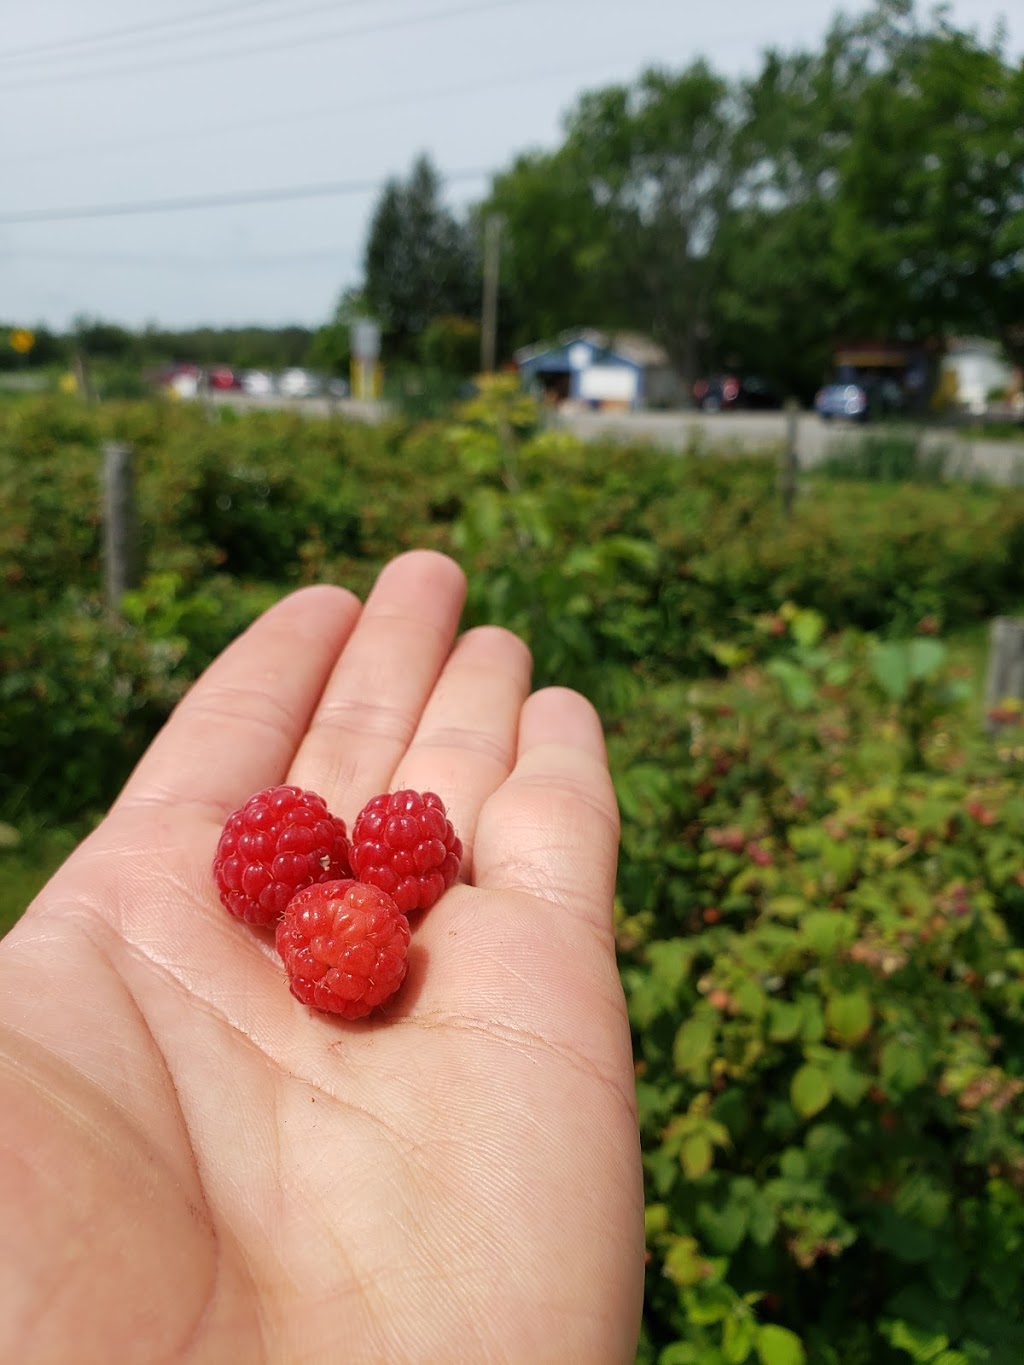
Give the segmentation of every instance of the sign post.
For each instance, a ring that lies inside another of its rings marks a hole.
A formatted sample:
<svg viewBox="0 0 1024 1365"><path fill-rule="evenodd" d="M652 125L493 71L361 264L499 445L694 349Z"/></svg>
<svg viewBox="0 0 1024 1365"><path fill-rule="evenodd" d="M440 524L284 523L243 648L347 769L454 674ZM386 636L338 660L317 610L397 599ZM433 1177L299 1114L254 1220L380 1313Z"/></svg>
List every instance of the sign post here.
<svg viewBox="0 0 1024 1365"><path fill-rule="evenodd" d="M354 321L351 328L351 390L353 398L369 401L379 397L380 381L379 359L381 347L380 327L376 320L361 318Z"/></svg>

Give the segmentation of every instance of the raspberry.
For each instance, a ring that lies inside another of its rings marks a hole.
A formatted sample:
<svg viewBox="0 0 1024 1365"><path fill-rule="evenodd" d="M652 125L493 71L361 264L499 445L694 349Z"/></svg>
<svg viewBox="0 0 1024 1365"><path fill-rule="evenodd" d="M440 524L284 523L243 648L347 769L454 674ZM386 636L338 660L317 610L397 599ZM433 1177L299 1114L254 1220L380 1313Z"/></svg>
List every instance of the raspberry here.
<svg viewBox="0 0 1024 1365"><path fill-rule="evenodd" d="M446 815L443 803L435 793L402 790L373 798L357 817L352 832L351 859L354 874L359 880L385 890L405 914L430 908L457 877L462 855L462 845Z"/></svg>
<svg viewBox="0 0 1024 1365"><path fill-rule="evenodd" d="M231 914L253 925L273 925L297 891L318 882L350 875L348 842L344 822L331 814L320 795L291 786L277 786L258 792L228 818L218 843L213 870L221 901Z"/></svg>
<svg viewBox="0 0 1024 1365"><path fill-rule="evenodd" d="M350 1019L362 1018L397 992L406 975L410 932L408 922L391 897L376 887L346 879L323 882L305 889L293 898L276 928L276 945L287 970L292 994L305 1005Z"/></svg>

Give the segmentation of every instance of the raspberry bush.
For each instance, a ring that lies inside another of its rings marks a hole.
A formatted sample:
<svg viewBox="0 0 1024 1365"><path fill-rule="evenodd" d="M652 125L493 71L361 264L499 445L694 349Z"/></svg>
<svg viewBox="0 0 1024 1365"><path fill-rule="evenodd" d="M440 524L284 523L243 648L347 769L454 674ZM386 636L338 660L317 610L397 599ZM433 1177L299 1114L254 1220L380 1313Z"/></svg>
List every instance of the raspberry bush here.
<svg viewBox="0 0 1024 1365"><path fill-rule="evenodd" d="M84 829L103 809L188 682L260 609L295 584L327 577L365 592L385 558L413 543L449 550L471 573L467 623L496 622L520 631L535 652L535 682L576 685L595 700L605 721L623 817L617 935L634 1039L648 1202L648 1283L641 1365L1018 1365L1023 1355L1019 1286L1024 1184L1024 961L1024 738L1011 710L994 741L982 736L976 692L978 652L963 647L992 614L1024 612L1024 491L807 481L790 522L780 517L772 460L666 454L537 430L537 411L501 379L447 423L371 427L273 414L213 420L185 406L14 402L0 406L0 490L11 513L0 526L4 603L0 637L0 866L23 874L35 827ZM98 505L99 445L112 436L135 444L147 575L114 624L102 610Z"/></svg>
<svg viewBox="0 0 1024 1365"><path fill-rule="evenodd" d="M644 703L644 721L612 739L625 831L618 937L636 1048L636 1069L648 1190L648 1302L641 1359L654 1362L809 1361L853 1365L908 1361L1007 1365L1024 1355L1017 1270L1024 1240L1024 730L1008 725L994 744L979 739L977 708L936 641L877 642L853 635L823 644L821 618L791 609L780 644L775 617L761 623L766 649L719 683L665 688ZM922 660L919 687L898 686L900 658Z"/></svg>

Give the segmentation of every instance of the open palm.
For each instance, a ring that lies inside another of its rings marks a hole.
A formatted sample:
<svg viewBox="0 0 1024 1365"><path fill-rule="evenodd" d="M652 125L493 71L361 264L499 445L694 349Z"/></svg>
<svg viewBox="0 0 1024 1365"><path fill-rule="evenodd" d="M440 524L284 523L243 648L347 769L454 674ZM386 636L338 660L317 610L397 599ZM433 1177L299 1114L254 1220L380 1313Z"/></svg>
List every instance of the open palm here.
<svg viewBox="0 0 1024 1365"><path fill-rule="evenodd" d="M414 551L386 567L364 607L340 588L310 588L281 602L230 647L194 687L145 757L108 818L57 874L0 950L0 1359L27 1365L186 1362L559 1362L629 1362L637 1338L643 1270L642 1196L629 1035L614 957L611 916L618 827L599 723L587 702L563 688L529 694L529 659L520 641L491 627L456 635L465 587L458 567L439 555ZM219 904L209 868L223 819L257 789L283 780L318 790L349 823L371 794L406 786L439 792L466 847L462 879L414 926L407 981L384 1013L354 1024L311 1013L291 997L271 936L231 919Z"/></svg>

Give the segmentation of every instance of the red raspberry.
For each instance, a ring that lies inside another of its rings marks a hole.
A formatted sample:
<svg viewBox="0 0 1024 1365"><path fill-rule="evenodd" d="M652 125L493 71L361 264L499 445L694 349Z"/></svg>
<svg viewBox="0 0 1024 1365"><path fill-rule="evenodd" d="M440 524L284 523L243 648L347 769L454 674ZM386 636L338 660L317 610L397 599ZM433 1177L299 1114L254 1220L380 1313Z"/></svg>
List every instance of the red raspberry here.
<svg viewBox="0 0 1024 1365"><path fill-rule="evenodd" d="M351 1019L362 1018L393 995L405 979L410 932L408 922L391 897L376 887L345 879L320 883L303 890L291 900L276 929L276 945L288 972L292 994L304 1004Z"/></svg>
<svg viewBox="0 0 1024 1365"><path fill-rule="evenodd" d="M351 859L354 875L360 880L386 891L405 914L430 908L457 877L462 855L462 845L446 815L443 803L435 793L402 790L373 798L357 817L352 832Z"/></svg>
<svg viewBox="0 0 1024 1365"><path fill-rule="evenodd" d="M231 914L255 926L273 925L297 891L318 882L350 875L348 842L344 822L331 814L320 795L291 786L278 786L258 792L228 818L218 844L212 869L222 902Z"/></svg>

